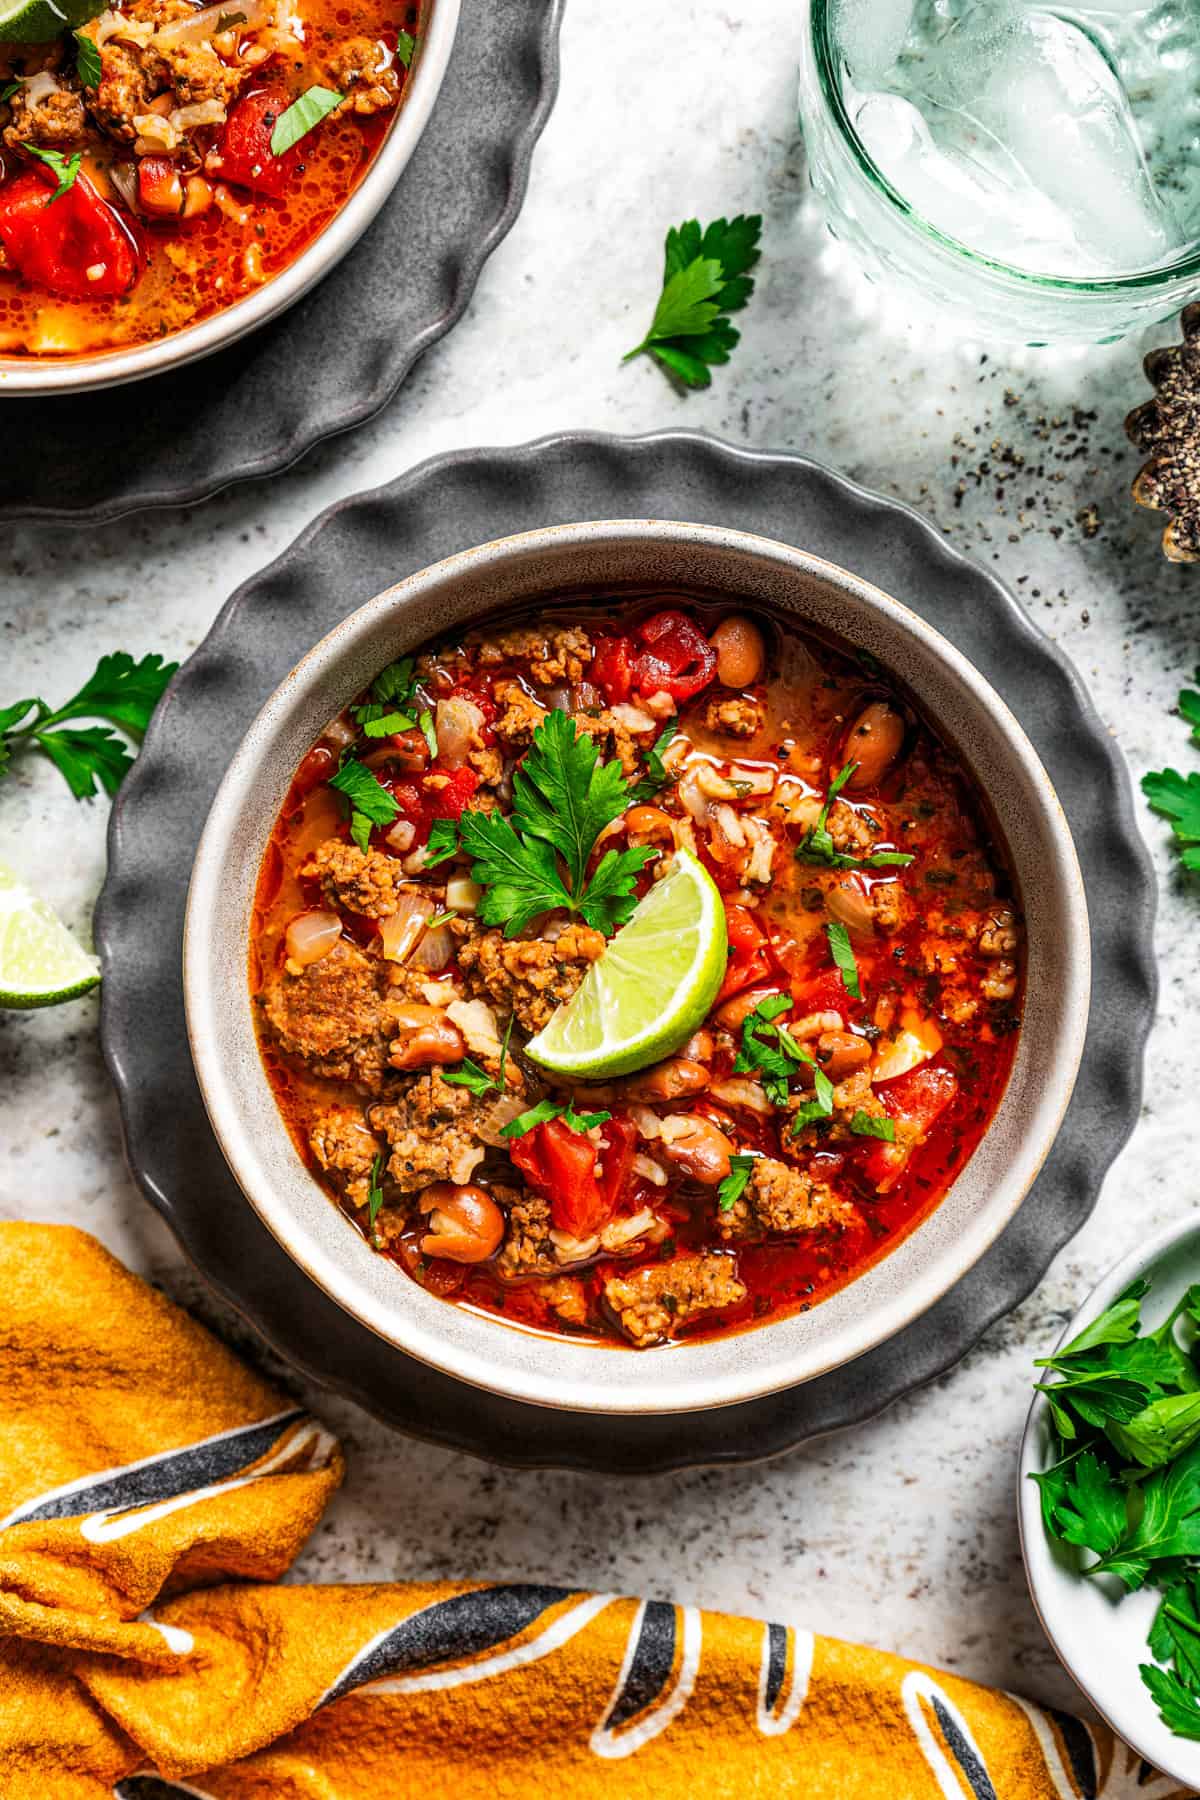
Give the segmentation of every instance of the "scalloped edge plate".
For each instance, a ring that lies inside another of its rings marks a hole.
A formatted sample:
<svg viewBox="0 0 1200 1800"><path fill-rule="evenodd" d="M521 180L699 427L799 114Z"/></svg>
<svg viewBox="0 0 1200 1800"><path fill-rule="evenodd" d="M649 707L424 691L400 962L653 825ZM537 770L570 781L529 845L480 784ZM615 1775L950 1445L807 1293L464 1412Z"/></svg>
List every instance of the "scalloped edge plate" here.
<svg viewBox="0 0 1200 1800"><path fill-rule="evenodd" d="M403 1430L446 1446L520 1466L640 1473L759 1460L869 1417L952 1367L989 1326L1031 1292L1055 1254L1091 1214L1104 1175L1139 1115L1143 1050L1157 991L1151 944L1155 891L1147 853L1134 824L1128 772L1072 667L993 576L948 546L927 519L801 457L741 450L697 434L667 432L636 439L568 433L521 447L464 451L436 458L382 489L338 502L233 596L166 694L111 816L108 875L96 912L96 941L103 963L101 1042L118 1094L131 1170L201 1273L289 1362ZM696 1414L601 1419L503 1400L454 1381L385 1344L325 1296L284 1253L243 1198L212 1136L193 1072L183 1020L179 951L188 878L202 824L229 757L266 696L329 627L383 587L463 547L550 523L639 516L717 523L798 544L871 580L948 635L1010 703L1050 772L1071 825L1091 900L1094 992L1087 1044L1074 1097L1053 1152L1015 1219L973 1270L921 1318L885 1345L823 1377L759 1400Z"/></svg>

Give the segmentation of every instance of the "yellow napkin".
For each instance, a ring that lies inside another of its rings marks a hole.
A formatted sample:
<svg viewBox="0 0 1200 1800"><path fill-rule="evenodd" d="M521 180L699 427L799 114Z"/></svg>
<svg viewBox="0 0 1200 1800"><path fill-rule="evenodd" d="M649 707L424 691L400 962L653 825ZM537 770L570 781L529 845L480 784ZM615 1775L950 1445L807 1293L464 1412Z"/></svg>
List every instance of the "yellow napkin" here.
<svg viewBox="0 0 1200 1800"><path fill-rule="evenodd" d="M302 1587L278 1584L344 1473L338 1443L86 1235L66 1227L0 1223L0 1795L6 1800L413 1800L652 1797L656 1800L790 1800L1172 1800L1181 1790L1145 1769L1109 1731L895 1657L775 1624L540 1583Z"/></svg>

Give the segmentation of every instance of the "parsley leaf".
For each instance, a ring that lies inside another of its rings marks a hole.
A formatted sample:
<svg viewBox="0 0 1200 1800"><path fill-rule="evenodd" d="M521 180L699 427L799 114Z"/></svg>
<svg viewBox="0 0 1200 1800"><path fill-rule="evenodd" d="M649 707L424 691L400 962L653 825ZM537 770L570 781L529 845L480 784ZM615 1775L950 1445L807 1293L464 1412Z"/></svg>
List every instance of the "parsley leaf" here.
<svg viewBox="0 0 1200 1800"><path fill-rule="evenodd" d="M382 1174L384 1157L382 1152L377 1154L372 1163L369 1180L368 1205L368 1222L373 1234L377 1218L383 1202L382 1181Z"/></svg>
<svg viewBox="0 0 1200 1800"><path fill-rule="evenodd" d="M1141 1678L1158 1706L1162 1720L1175 1735L1200 1740L1200 1696L1183 1683L1177 1674L1149 1663L1138 1666Z"/></svg>
<svg viewBox="0 0 1200 1800"><path fill-rule="evenodd" d="M149 655L137 662L125 651L101 657L93 674L76 694L55 710L36 696L21 700L0 711L0 776L7 772L13 752L36 747L59 768L76 798L85 799L102 790L113 795L133 760L125 740L103 725L64 729L69 720L105 720L140 742L158 700L179 665L164 663L160 655Z"/></svg>
<svg viewBox="0 0 1200 1800"><path fill-rule="evenodd" d="M733 1065L733 1074L751 1073L758 1076L765 1093L773 1105L781 1108L787 1105L788 1083L794 1072L791 1058L780 1044L779 1031L772 1021L791 1009L792 1001L789 995L777 994L765 997L743 1021L741 1046Z"/></svg>
<svg viewBox="0 0 1200 1800"><path fill-rule="evenodd" d="M398 711L387 711L379 703L370 703L354 709L364 734L370 738L382 738L414 728L416 721L408 714Z"/></svg>
<svg viewBox="0 0 1200 1800"><path fill-rule="evenodd" d="M42 148L28 142L22 142L22 149L50 167L57 178L57 186L46 202L47 206L51 205L73 186L79 174L82 162L83 151L77 151L68 158L62 153L51 148Z"/></svg>
<svg viewBox="0 0 1200 1800"><path fill-rule="evenodd" d="M593 927L609 935L630 916L637 902L632 890L637 873L655 853L649 846L606 853L589 880L585 870L601 830L627 807L630 785L616 760L600 764L592 739L577 735L569 716L555 709L536 727L531 746L513 777L513 810L511 815L464 810L453 838L448 831L431 837L426 867L460 848L472 857L471 876L485 888L477 910L483 924L503 926L506 937L516 935L544 912L560 908L579 913Z"/></svg>
<svg viewBox="0 0 1200 1800"><path fill-rule="evenodd" d="M857 1109L850 1119L850 1131L856 1135L877 1139L890 1143L895 1143L895 1133L894 1122L890 1116L869 1114L864 1109Z"/></svg>
<svg viewBox="0 0 1200 1800"><path fill-rule="evenodd" d="M1191 872L1200 872L1200 772L1191 771L1186 778L1171 767L1143 775L1141 786L1151 808L1172 821L1174 842L1183 867ZM1185 722L1191 726L1190 741L1200 747L1200 693L1185 688L1179 693L1177 707ZM1200 681L1200 668L1194 678Z"/></svg>
<svg viewBox="0 0 1200 1800"><path fill-rule="evenodd" d="M310 86L277 117L271 134L270 147L272 155L279 157L283 155L305 136L331 112L343 103L345 95L318 85Z"/></svg>
<svg viewBox="0 0 1200 1800"><path fill-rule="evenodd" d="M460 1064L453 1068L442 1069L442 1080L448 1084L465 1086L476 1097L482 1097L491 1091L498 1088L500 1084L469 1058L464 1058Z"/></svg>
<svg viewBox="0 0 1200 1800"><path fill-rule="evenodd" d="M862 995L856 962L847 926L838 919L826 923L825 929L832 957L841 974L845 989L852 998L862 1001Z"/></svg>
<svg viewBox="0 0 1200 1800"><path fill-rule="evenodd" d="M410 68L415 48L415 40L412 34L402 29L398 32L396 52L397 59L405 69Z"/></svg>
<svg viewBox="0 0 1200 1800"><path fill-rule="evenodd" d="M736 1153L730 1156L730 1174L721 1181L717 1189L718 1208L721 1213L730 1211L745 1189L748 1184L756 1158L749 1154Z"/></svg>
<svg viewBox="0 0 1200 1800"><path fill-rule="evenodd" d="M426 846L425 868L431 867L457 854L460 847L460 835L458 821L453 819L435 819L431 826Z"/></svg>
<svg viewBox="0 0 1200 1800"><path fill-rule="evenodd" d="M400 811L398 803L366 766L352 757L347 757L328 784L346 797L350 805L350 828L352 841L364 852L368 849L372 827L390 824Z"/></svg>
<svg viewBox="0 0 1200 1800"><path fill-rule="evenodd" d="M81 85L86 88L93 89L98 88L103 73L101 56L96 41L81 30L74 30L73 35L76 47L76 72Z"/></svg>
<svg viewBox="0 0 1200 1800"><path fill-rule="evenodd" d="M0 87L0 103L7 103L18 93L22 85L22 81L18 79L9 81Z"/></svg>
<svg viewBox="0 0 1200 1800"><path fill-rule="evenodd" d="M647 770L628 793L628 804L639 804L653 799L670 778L662 760L663 755L679 728L678 719L671 719L647 753Z"/></svg>
<svg viewBox="0 0 1200 1800"><path fill-rule="evenodd" d="M892 851L875 852L864 857L857 857L836 851L827 823L833 802L859 766L851 761L838 770L832 779L816 823L806 831L794 850L794 855L798 861L836 869L877 868L909 865L915 860L911 854Z"/></svg>
<svg viewBox="0 0 1200 1800"><path fill-rule="evenodd" d="M500 1136L507 1138L521 1137L540 1124L558 1118L571 1130L583 1134L610 1119L612 1115L607 1111L584 1114L576 1114L569 1105L544 1099L500 1128Z"/></svg>
<svg viewBox="0 0 1200 1800"><path fill-rule="evenodd" d="M755 288L749 272L760 259L761 215L740 215L731 220L717 219L702 231L698 221L691 220L667 232L663 284L651 325L642 342L622 359L626 361L646 352L687 389L705 388L711 384L710 367L725 364L741 337L726 315L745 307Z"/></svg>

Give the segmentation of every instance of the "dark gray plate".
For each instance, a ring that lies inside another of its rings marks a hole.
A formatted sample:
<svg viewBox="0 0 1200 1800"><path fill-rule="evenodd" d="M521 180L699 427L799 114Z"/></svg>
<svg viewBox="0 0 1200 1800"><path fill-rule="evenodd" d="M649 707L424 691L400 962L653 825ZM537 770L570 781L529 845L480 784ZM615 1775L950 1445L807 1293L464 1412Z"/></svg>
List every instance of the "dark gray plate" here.
<svg viewBox="0 0 1200 1800"><path fill-rule="evenodd" d="M234 594L207 638L171 684L111 817L108 878L97 909L96 939L103 960L102 1043L121 1102L129 1159L137 1179L206 1277L293 1363L409 1433L512 1464L640 1473L761 1458L866 1418L952 1366L991 1324L1030 1292L1057 1251L1090 1215L1104 1174L1139 1114L1143 1047L1154 1009L1153 876L1133 820L1128 774L1072 668L989 573L956 553L920 515L799 457L744 452L695 434L665 433L632 440L578 433L519 448L464 452L436 459L391 485L331 507L283 556ZM204 817L234 748L263 701L313 643L375 592L451 552L532 527L589 519L655 517L727 525L803 546L872 580L949 636L1004 695L1041 754L1069 816L1090 898L1095 997L1080 1077L1062 1132L1028 1199L1001 1238L952 1292L889 1344L807 1385L739 1406L665 1418L596 1418L505 1402L432 1371L379 1340L314 1287L278 1245L238 1190L209 1129L185 1038L179 953L188 878Z"/></svg>
<svg viewBox="0 0 1200 1800"><path fill-rule="evenodd" d="M136 509L195 503L240 480L270 476L290 466L320 441L365 422L392 398L419 357L457 322L470 300L484 263L513 225L523 200L533 151L551 109L557 84L557 41L564 0L463 0L455 47L428 126L396 188L370 228L342 262L287 313L225 350L183 368L119 388L71 396L23 397L0 401L0 431L22 454L0 458L0 519L112 520Z"/></svg>

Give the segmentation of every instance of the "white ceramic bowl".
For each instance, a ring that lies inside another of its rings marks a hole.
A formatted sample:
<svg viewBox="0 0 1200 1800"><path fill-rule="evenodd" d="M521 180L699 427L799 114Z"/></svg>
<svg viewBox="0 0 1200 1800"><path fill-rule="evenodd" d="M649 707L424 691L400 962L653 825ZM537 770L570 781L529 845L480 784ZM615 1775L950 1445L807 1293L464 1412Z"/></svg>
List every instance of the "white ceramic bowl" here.
<svg viewBox="0 0 1200 1800"><path fill-rule="evenodd" d="M1116 1733L1150 1764L1192 1789L1200 1790L1200 1743L1178 1737L1167 1728L1138 1672L1139 1664L1152 1661L1146 1642L1161 1595L1151 1586L1130 1594L1114 1577L1084 1578L1073 1549L1050 1538L1043 1527L1037 1485L1027 1477L1049 1465L1053 1455L1048 1403L1038 1394L1030 1411L1021 1447L1019 1513L1022 1552L1033 1601L1052 1647L1080 1688ZM1062 1334L1060 1345L1072 1339L1141 1276L1152 1278L1152 1290L1142 1304L1143 1330L1161 1323L1188 1285L1200 1280L1200 1223L1193 1216L1162 1231L1123 1260L1100 1281Z"/></svg>
<svg viewBox="0 0 1200 1800"><path fill-rule="evenodd" d="M629 1414L683 1411L738 1402L801 1382L851 1360L894 1334L933 1303L982 1255L1019 1206L1052 1143L1073 1088L1087 1023L1090 963L1085 896L1069 830L1046 774L1011 712L970 664L922 620L869 584L801 550L737 532L690 524L609 521L536 531L464 552L402 582L355 612L316 646L269 699L242 742L214 801L195 860L185 934L184 983L190 1041L198 1078L218 1141L250 1202L294 1259L343 1307L390 1342L457 1377L512 1398L568 1409ZM279 1115L261 1064L247 979L249 920L260 860L294 770L331 717L392 658L491 611L578 589L607 591L622 586L712 589L850 640L900 677L982 780L1013 860L1027 923L1029 961L1025 1018L1009 1086L986 1136L937 1211L880 1263L810 1312L697 1344L641 1353L536 1335L438 1300L374 1253L302 1164Z"/></svg>
<svg viewBox="0 0 1200 1800"><path fill-rule="evenodd" d="M120 385L200 359L230 344L280 314L301 297L344 257L375 217L407 165L427 123L446 72L458 24L461 0L431 0L431 10L422 33L402 102L385 137L362 180L327 227L278 276L215 315L153 342L68 358L0 356L0 395L69 393Z"/></svg>

